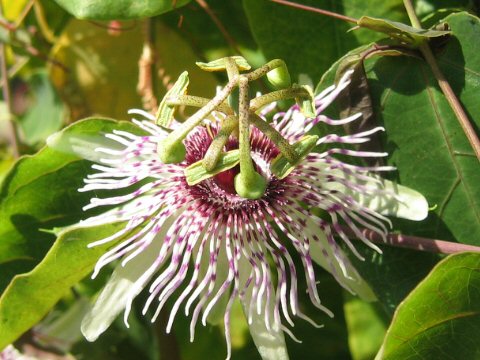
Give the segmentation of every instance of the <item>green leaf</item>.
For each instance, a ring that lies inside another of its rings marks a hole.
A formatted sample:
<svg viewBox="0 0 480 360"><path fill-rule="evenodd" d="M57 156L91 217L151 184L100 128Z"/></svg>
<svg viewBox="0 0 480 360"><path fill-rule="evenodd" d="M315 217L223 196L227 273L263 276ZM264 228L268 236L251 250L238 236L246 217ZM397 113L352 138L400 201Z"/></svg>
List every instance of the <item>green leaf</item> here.
<svg viewBox="0 0 480 360"><path fill-rule="evenodd" d="M47 74L44 70L33 74L28 80L34 99L32 104L30 104L28 112L22 117L19 123L24 135L25 142L32 146L43 141L54 132L59 130L62 125L63 119L65 115L65 109L64 105L60 100L50 82Z"/></svg>
<svg viewBox="0 0 480 360"><path fill-rule="evenodd" d="M436 207L427 220L419 223L399 223L404 231L415 232L417 235L480 245L480 173L478 169L478 162L456 118L431 71L424 61L410 57L395 58L389 57L367 63L367 71L376 113L379 118L383 120L388 138L386 150L391 154L389 162L398 168L399 182L420 192L427 198L429 204ZM480 48L477 40L480 36L480 19L466 13L460 13L448 16L445 20L451 27L453 36L437 58L441 68L476 128L480 127L480 104L478 100L478 85L480 81Z"/></svg>
<svg viewBox="0 0 480 360"><path fill-rule="evenodd" d="M299 74L308 74L315 84L333 62L350 50L364 43L368 43L380 38L379 34L365 29L348 32L353 25L315 13L304 11L268 1L244 0L243 4L254 36L267 59L281 58L286 62L293 82L297 82ZM303 0L302 4L335 12L356 18L366 14L377 17L387 18L393 21L409 22L404 10L402 0L373 0L368 2L361 0L340 1L320 0Z"/></svg>
<svg viewBox="0 0 480 360"><path fill-rule="evenodd" d="M3 8L3 14L6 19L10 21L16 21L20 15L27 5L28 4L28 0L22 0L12 1L4 0L0 0L2 4Z"/></svg>
<svg viewBox="0 0 480 360"><path fill-rule="evenodd" d="M386 34L390 37L399 40L402 44L406 44L417 47L431 38L440 37L450 34L449 31L418 29L398 22L366 16L362 16L356 23L361 27L368 28L368 29Z"/></svg>
<svg viewBox="0 0 480 360"><path fill-rule="evenodd" d="M387 325L374 303L364 301L347 293L345 295L344 310L348 333L348 340L350 350L353 360L369 360L373 358L378 351L385 335Z"/></svg>
<svg viewBox="0 0 480 360"><path fill-rule="evenodd" d="M149 0L54 0L62 7L74 16L80 19L99 20L112 20L135 19L155 16L170 11L187 4L190 0L179 0L175 1L169 0L157 0L153 1Z"/></svg>
<svg viewBox="0 0 480 360"><path fill-rule="evenodd" d="M123 224L118 223L88 228L79 227L68 229L60 233L56 242L41 262L29 273L18 275L14 278L0 298L0 349L15 341L19 336L42 319L47 313L68 290L90 272L98 259L113 243L92 248L86 247L89 243L112 234L122 228Z"/></svg>
<svg viewBox="0 0 480 360"><path fill-rule="evenodd" d="M441 261L423 281L414 289L398 308L388 330L378 358L388 360L413 358L424 359L478 359L478 339L480 335L480 253L464 253L451 256Z"/></svg>
<svg viewBox="0 0 480 360"><path fill-rule="evenodd" d="M87 148L94 139L103 139L102 133L110 132L114 129L121 129L133 132L138 132L138 128L129 123L119 123L112 120L102 119L89 119L75 124L65 129L58 135L57 148L44 147L37 154L20 158L5 178L0 189L0 238L1 290L6 285L15 271L9 269L20 269L24 271L31 269L44 255L54 240L54 235L42 230L69 225L89 216L82 211L82 207L87 204L91 195L78 192L78 188L83 187L83 180L91 170L89 162L82 159L77 155L68 141L60 141L60 138L70 139L76 135L80 141L85 142Z"/></svg>
<svg viewBox="0 0 480 360"><path fill-rule="evenodd" d="M397 167L398 171L393 173L401 184L421 192L432 206L437 206L424 221L416 222L393 219L395 229L407 234L478 244L480 225L478 214L480 183L477 161L457 121L426 64L420 59L413 57L387 57L369 59L366 64L369 88L374 109L374 117L365 125L373 127L383 122L386 129L385 136L380 143L391 155L389 163ZM383 252L381 256L358 245L367 260L363 262L353 259L357 269L372 287L385 310L391 315L397 305L438 260L436 255L382 246ZM476 39L480 36L479 19L463 12L446 18L452 29L452 36L438 57L440 66L474 122L479 125L480 105L477 100L480 68L480 58ZM333 83L339 60L325 75L316 92ZM332 116L339 117L338 110L331 111Z"/></svg>

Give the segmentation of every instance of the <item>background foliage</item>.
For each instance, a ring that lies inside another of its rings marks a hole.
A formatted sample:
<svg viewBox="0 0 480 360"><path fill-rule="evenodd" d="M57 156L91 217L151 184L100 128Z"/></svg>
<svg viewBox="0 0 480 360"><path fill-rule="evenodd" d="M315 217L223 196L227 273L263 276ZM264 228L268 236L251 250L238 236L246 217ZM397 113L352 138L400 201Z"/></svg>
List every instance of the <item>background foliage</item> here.
<svg viewBox="0 0 480 360"><path fill-rule="evenodd" d="M210 96L225 79L197 69L194 61L209 61L224 56L242 54L254 67L274 58L284 59L295 82L306 74L320 90L331 84L347 62L356 69L353 89L328 111L334 117L362 107L370 128L382 124L387 132L375 139L375 149L390 152L386 162L398 168L391 178L423 193L433 208L425 222L394 221L395 232L480 246L480 165L433 75L418 49L387 39L386 35L331 18L264 0L225 1L221 0L102 0L1 0L2 83L3 93L0 110L0 349L15 341L18 348L42 357L101 359L224 359L226 352L222 329L209 325L199 331L195 343L189 343L188 320L180 317L171 336L164 333L165 319L152 326L135 308L128 331L119 321L93 345L81 338L78 325L87 303L98 291L105 279L88 280L88 275L102 249L90 250L85 246L100 233L109 233L119 224L109 224L97 229L80 229L74 225L90 215L81 211L91 195L77 192L92 163L74 155L65 139L77 134L89 141L116 127L136 131L129 122L118 123L108 119L126 120L129 107L153 110L167 89L183 70L189 70L192 94ZM317 330L302 321L295 323L295 335L303 341L302 345L287 339L291 359L477 359L480 355L480 292L480 255L471 252L448 257L384 246L382 256L358 245L367 259L355 265L374 291L379 301L371 304L345 293L328 274L319 269L321 301L336 314L333 320L317 312L304 301L307 314L326 327ZM452 34L429 41L439 66L461 101L477 133L480 125L480 2L472 0L417 0L414 7L425 28L446 27ZM356 18L366 15L410 24L401 0L305 0L301 3ZM239 307L233 316L233 359L259 359ZM61 129L61 134L49 139L63 145L54 149L45 146L48 137ZM145 45L154 51L151 57L145 55Z"/></svg>

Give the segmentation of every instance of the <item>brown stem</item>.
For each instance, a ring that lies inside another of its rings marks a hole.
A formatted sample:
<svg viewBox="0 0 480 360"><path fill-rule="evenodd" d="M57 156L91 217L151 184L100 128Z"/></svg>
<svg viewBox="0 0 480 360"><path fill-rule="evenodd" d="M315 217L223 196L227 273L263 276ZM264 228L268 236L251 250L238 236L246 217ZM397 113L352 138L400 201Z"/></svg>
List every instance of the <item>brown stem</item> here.
<svg viewBox="0 0 480 360"><path fill-rule="evenodd" d="M8 117L10 143L11 143L13 154L15 158L18 158L20 154L19 149L19 141L17 129L12 113L11 93L10 89L10 85L8 77L8 72L6 54L6 46L4 43L0 43L0 69L3 77L2 86L3 98L7 107ZM3 17L3 7L0 1L0 17Z"/></svg>
<svg viewBox="0 0 480 360"><path fill-rule="evenodd" d="M340 20L357 24L357 19L344 15L329 11L309 6L296 3L284 0L270 0L270 1L281 4L307 11L318 13L332 17Z"/></svg>
<svg viewBox="0 0 480 360"><path fill-rule="evenodd" d="M204 0L196 0L196 1L199 5L207 14L212 20L215 24L233 51L237 54L241 54L241 52L237 45L235 41L230 35L220 20L215 14Z"/></svg>
<svg viewBox="0 0 480 360"><path fill-rule="evenodd" d="M420 49L426 61L429 65L436 79L450 106L454 112L460 124L478 159L480 160L480 141L472 125L459 100L440 69L436 60L428 44L426 43L420 45ZM413 27L421 28L421 24L414 10L411 0L403 0L404 4Z"/></svg>
<svg viewBox="0 0 480 360"><path fill-rule="evenodd" d="M24 8L21 13L18 17L15 24L15 28L18 28L28 14L35 2L35 0L30 0Z"/></svg>
<svg viewBox="0 0 480 360"><path fill-rule="evenodd" d="M361 232L367 239L374 243L388 245L396 247L406 248L421 251L444 254L452 254L469 251L474 252L480 252L480 247L476 246L440 240L392 233L388 234L385 242L379 233L371 230L363 229ZM342 230L350 237L355 238L356 236L353 231L346 227L342 227Z"/></svg>
<svg viewBox="0 0 480 360"><path fill-rule="evenodd" d="M138 92L142 98L143 106L147 111L154 112L158 107L158 101L154 93L154 79L153 75L155 64L154 35L154 26L153 19L150 18L145 20L144 24L145 28L145 39L143 47L143 51L138 63L139 69L139 78L137 88Z"/></svg>

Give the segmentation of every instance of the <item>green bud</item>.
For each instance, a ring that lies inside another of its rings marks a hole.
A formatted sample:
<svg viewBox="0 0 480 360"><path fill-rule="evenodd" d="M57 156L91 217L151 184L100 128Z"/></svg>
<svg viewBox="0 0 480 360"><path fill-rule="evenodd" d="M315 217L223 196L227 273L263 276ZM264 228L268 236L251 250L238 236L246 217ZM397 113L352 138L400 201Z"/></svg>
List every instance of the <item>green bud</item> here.
<svg viewBox="0 0 480 360"><path fill-rule="evenodd" d="M278 59L277 61L281 62L281 65L268 72L266 76L268 80L276 90L279 90L287 88L291 86L291 78L286 65L283 60Z"/></svg>
<svg viewBox="0 0 480 360"><path fill-rule="evenodd" d="M170 144L165 140L159 143L157 148L157 152L159 156L161 161L165 164L179 163L185 160L186 154L186 150L185 145L181 141Z"/></svg>
<svg viewBox="0 0 480 360"><path fill-rule="evenodd" d="M267 186L267 182L265 178L256 172L249 174L249 176L245 176L241 172L235 176L234 180L234 184L235 190L240 197L253 200L261 198L264 194Z"/></svg>

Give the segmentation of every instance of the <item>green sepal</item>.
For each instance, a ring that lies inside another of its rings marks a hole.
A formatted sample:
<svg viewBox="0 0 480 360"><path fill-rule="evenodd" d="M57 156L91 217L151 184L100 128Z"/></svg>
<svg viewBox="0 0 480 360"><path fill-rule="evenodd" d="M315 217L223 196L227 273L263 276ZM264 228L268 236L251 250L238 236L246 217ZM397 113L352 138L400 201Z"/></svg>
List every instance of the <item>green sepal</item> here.
<svg viewBox="0 0 480 360"><path fill-rule="evenodd" d="M296 101L303 115L308 118L312 118L316 117L315 106L315 102L313 90L309 85L301 85L301 87L305 89L308 92L309 96L308 98L296 98Z"/></svg>
<svg viewBox="0 0 480 360"><path fill-rule="evenodd" d="M405 24L393 21L382 19L365 16L362 16L357 22L358 26L361 27L367 28L374 31L383 33L402 42L410 45L415 48L432 38L448 35L451 33L450 31L440 30L419 29Z"/></svg>
<svg viewBox="0 0 480 360"><path fill-rule="evenodd" d="M271 85L277 90L285 89L291 86L291 78L286 65L284 61L280 60L282 64L266 74L267 78Z"/></svg>
<svg viewBox="0 0 480 360"><path fill-rule="evenodd" d="M188 185L192 186L197 184L222 172L230 169L236 166L239 162L239 150L235 149L221 154L220 157L215 166L211 171L206 170L203 165L203 159L189 166L185 170L185 175Z"/></svg>
<svg viewBox="0 0 480 360"><path fill-rule="evenodd" d="M196 62L196 65L205 71L211 72L220 71L226 70L226 63L225 58L221 58L207 63L200 62ZM241 56L234 56L229 58L234 60L237 66L239 71L244 71L252 69L250 65L246 59Z"/></svg>
<svg viewBox="0 0 480 360"><path fill-rule="evenodd" d="M180 95L186 95L189 82L188 71L184 71L179 77L175 83L170 90L168 90L166 94L162 100L158 108L156 115L156 124L163 127L168 128L171 124L174 118L175 110L176 110L175 106L169 106L167 102L169 98L174 97Z"/></svg>
<svg viewBox="0 0 480 360"><path fill-rule="evenodd" d="M272 161L270 168L271 172L279 179L282 179L289 175L294 169L297 164L307 156L316 144L319 136L313 135L307 135L301 139L296 143L292 145L299 157L299 161L295 164L291 164L281 153Z"/></svg>

